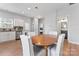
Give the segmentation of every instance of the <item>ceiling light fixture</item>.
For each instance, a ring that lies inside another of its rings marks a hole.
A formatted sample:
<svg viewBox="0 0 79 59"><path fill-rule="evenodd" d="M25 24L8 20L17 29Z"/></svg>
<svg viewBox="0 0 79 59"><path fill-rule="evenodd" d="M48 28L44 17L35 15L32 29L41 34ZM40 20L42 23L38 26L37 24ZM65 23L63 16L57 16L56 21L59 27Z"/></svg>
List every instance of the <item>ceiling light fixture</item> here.
<svg viewBox="0 0 79 59"><path fill-rule="evenodd" d="M31 8L26 8L29 10L31 10Z"/></svg>
<svg viewBox="0 0 79 59"><path fill-rule="evenodd" d="M22 14L26 13L24 12L26 11L22 11Z"/></svg>
<svg viewBox="0 0 79 59"><path fill-rule="evenodd" d="M35 9L38 9L37 5L36 7L35 5Z"/></svg>

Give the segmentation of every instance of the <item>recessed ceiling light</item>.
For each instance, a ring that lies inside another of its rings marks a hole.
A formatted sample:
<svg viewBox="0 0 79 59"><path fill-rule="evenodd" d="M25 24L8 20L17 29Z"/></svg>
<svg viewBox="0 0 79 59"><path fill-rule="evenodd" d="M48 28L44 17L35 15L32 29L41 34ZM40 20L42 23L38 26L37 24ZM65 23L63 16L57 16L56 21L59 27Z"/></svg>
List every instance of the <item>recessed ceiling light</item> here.
<svg viewBox="0 0 79 59"><path fill-rule="evenodd" d="M31 10L31 8L26 8L29 10Z"/></svg>
<svg viewBox="0 0 79 59"><path fill-rule="evenodd" d="M22 11L22 14L26 13L24 12L26 11Z"/></svg>

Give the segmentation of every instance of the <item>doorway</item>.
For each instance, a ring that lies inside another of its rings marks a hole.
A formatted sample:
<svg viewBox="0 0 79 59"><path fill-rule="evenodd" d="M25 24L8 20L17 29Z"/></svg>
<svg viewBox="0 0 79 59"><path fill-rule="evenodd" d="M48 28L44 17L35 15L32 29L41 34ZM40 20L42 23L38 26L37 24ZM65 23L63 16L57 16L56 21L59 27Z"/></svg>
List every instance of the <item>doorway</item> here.
<svg viewBox="0 0 79 59"><path fill-rule="evenodd" d="M65 35L65 39L68 39L68 17L66 16L59 16L61 17L57 17L57 29L59 33L60 34L64 33Z"/></svg>

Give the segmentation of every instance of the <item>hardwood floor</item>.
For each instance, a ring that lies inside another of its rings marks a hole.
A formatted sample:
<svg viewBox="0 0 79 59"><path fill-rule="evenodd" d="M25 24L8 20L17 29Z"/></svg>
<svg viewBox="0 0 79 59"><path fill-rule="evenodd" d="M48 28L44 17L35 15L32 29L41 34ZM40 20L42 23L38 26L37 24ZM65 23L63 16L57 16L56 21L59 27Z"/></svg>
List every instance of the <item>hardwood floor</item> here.
<svg viewBox="0 0 79 59"><path fill-rule="evenodd" d="M16 41L12 41L1 43L0 44L0 56L22 56L22 51L21 44L20 40L14 40ZM63 54L65 56L79 56L79 45L77 45L69 43L67 42L69 41L65 40L64 47L63 51L64 49Z"/></svg>
<svg viewBox="0 0 79 59"><path fill-rule="evenodd" d="M79 56L79 45L70 43L69 44L67 40L65 40L64 47L64 56Z"/></svg>
<svg viewBox="0 0 79 59"><path fill-rule="evenodd" d="M0 44L0 56L21 56L22 55L22 51L21 47L20 40L14 40L16 41L12 41L1 43Z"/></svg>
<svg viewBox="0 0 79 59"><path fill-rule="evenodd" d="M68 43L67 38L64 42L63 53L64 56L70 56L70 55L71 50L70 52L71 47L70 49L70 43Z"/></svg>

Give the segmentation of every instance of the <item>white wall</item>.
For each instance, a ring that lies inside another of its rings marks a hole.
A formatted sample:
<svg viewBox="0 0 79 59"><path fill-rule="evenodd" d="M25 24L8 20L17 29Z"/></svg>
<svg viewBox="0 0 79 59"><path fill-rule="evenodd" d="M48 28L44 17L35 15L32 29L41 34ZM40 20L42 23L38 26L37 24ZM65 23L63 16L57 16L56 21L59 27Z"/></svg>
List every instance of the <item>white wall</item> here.
<svg viewBox="0 0 79 59"><path fill-rule="evenodd" d="M52 31L56 31L56 10L54 13L52 10L51 14L46 15L44 21L44 30L45 32Z"/></svg>
<svg viewBox="0 0 79 59"><path fill-rule="evenodd" d="M79 43L79 26L78 28L79 24L79 4L74 4L74 5L67 7L63 8L63 9L58 11L57 15L60 16L68 16L68 37L69 41L70 41L74 42Z"/></svg>

